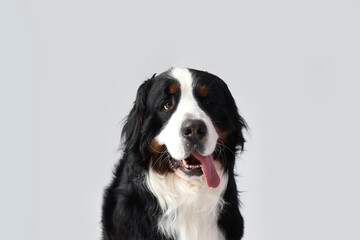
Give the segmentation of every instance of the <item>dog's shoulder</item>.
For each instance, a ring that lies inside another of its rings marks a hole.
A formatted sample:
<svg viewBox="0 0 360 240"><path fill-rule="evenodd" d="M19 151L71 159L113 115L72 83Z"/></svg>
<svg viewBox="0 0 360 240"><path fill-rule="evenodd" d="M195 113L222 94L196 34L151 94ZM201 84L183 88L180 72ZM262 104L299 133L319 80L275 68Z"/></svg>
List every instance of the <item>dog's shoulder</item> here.
<svg viewBox="0 0 360 240"><path fill-rule="evenodd" d="M160 209L156 199L152 193L147 188L145 182L145 176L144 167L139 164L140 161L136 155L127 155L120 160L119 164L115 168L113 180L105 190L103 205L102 223L103 225L104 240L121 239L166 239L158 231L155 223L160 213Z"/></svg>

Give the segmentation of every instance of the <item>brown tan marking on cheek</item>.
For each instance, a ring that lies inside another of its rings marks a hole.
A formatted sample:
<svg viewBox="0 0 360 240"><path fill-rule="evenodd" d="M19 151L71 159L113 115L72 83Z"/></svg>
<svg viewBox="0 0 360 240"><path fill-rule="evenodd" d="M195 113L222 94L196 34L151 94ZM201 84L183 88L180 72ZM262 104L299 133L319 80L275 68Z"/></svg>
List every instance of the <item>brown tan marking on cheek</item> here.
<svg viewBox="0 0 360 240"><path fill-rule="evenodd" d="M219 129L216 129L216 131L219 137L218 138L218 142L223 143L221 144L225 144L227 141L227 135L229 135L225 132Z"/></svg>
<svg viewBox="0 0 360 240"><path fill-rule="evenodd" d="M164 145L160 145L154 138L150 143L148 147L148 148L150 152L159 154L163 151L164 147Z"/></svg>
<svg viewBox="0 0 360 240"><path fill-rule="evenodd" d="M176 83L172 83L169 87L169 92L170 94L174 94L178 91L179 87Z"/></svg>
<svg viewBox="0 0 360 240"><path fill-rule="evenodd" d="M224 131L217 128L216 127L216 131L218 135L217 145L218 144L225 146L226 146L227 141L228 133ZM226 165L226 158L223 158L224 155L220 153L224 150L221 149L225 147L220 147L220 149L216 150L215 153L215 157L221 164L221 168L224 168Z"/></svg>
<svg viewBox="0 0 360 240"><path fill-rule="evenodd" d="M208 90L207 91L207 86L206 85L202 85L198 88L198 92L201 97L203 97L207 96Z"/></svg>
<svg viewBox="0 0 360 240"><path fill-rule="evenodd" d="M170 168L169 163L169 162L167 154L164 154L163 151L165 147L163 146L165 145L160 145L154 138L150 143L148 147L149 152L150 150L151 156L151 167L157 172L164 175L168 173L174 171Z"/></svg>

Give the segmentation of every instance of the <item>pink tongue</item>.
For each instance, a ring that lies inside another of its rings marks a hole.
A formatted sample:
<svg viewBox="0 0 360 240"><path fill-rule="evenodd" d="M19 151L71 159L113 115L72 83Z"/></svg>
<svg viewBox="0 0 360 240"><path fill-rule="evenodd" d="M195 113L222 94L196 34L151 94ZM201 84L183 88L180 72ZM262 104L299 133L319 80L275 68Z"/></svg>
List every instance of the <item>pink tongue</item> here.
<svg viewBox="0 0 360 240"><path fill-rule="evenodd" d="M220 181L219 175L217 173L215 168L214 161L212 155L206 156L202 156L196 151L195 151L191 154L201 163L202 167L202 170L205 175L207 181L208 187L216 188L219 185Z"/></svg>

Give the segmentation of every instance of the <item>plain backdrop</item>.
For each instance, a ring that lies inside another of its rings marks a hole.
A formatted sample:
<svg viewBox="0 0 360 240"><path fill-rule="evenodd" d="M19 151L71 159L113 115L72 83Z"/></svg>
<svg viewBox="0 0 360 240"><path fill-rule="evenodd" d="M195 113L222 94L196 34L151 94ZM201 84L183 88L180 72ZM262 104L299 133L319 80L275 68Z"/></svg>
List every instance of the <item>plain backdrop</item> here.
<svg viewBox="0 0 360 240"><path fill-rule="evenodd" d="M0 0L0 162L0 239L60 240L69 239L100 239L100 218L103 188L109 183L113 167L121 154L117 151L120 141L121 122L130 110L138 86L147 78L172 66L187 67L206 70L219 76L226 81L236 100L241 113L251 127L247 135L246 151L238 158L236 167L245 223L245 240L318 240L359 239L360 206L360 156L359 152L360 118L360 46L360 4L357 0L234 1L143 1L88 0Z"/></svg>

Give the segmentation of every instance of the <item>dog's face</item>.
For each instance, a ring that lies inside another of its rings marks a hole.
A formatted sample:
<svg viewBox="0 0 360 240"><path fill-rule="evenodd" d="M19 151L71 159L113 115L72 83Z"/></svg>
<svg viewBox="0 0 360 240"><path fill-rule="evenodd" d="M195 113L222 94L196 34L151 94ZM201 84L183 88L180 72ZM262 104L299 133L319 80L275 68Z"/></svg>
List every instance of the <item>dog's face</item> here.
<svg viewBox="0 0 360 240"><path fill-rule="evenodd" d="M219 161L224 168L233 167L233 163L228 161L226 152L234 154L238 145L242 148L244 141L242 133L245 123L238 113L234 100L227 86L220 78L206 72L196 70L174 68L144 82L139 88L134 106L129 115L122 134L125 138L125 148L137 148L149 161L149 165L158 172L164 174L175 172L183 177L198 176L205 174L209 187L217 187L219 181L214 164L215 160Z"/></svg>

